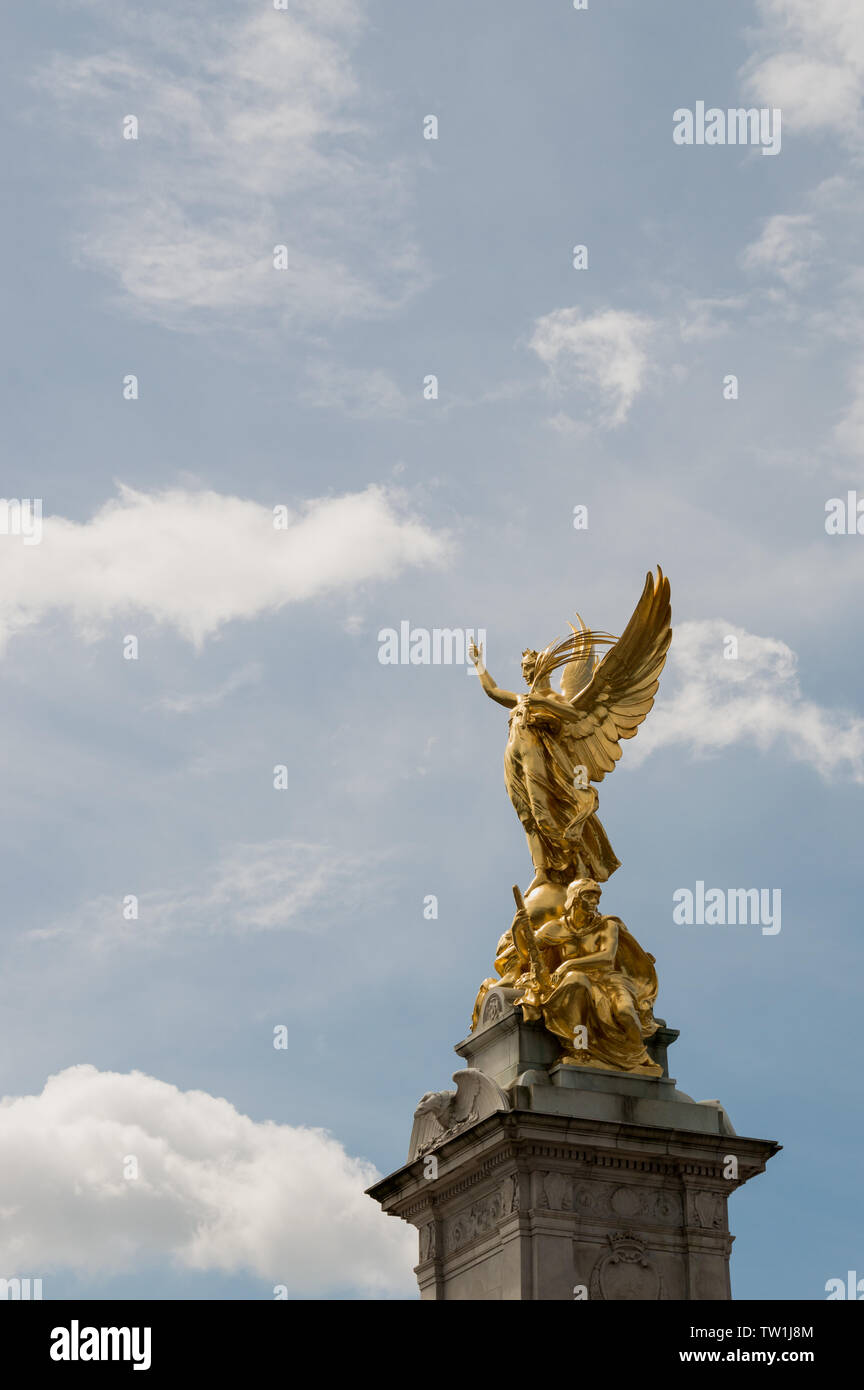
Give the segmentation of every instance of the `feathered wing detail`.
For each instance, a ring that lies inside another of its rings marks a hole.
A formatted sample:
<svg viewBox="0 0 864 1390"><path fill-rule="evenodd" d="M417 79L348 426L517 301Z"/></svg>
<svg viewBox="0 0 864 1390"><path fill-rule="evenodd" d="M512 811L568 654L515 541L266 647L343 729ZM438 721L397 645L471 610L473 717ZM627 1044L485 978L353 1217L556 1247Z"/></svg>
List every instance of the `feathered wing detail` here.
<svg viewBox="0 0 864 1390"><path fill-rule="evenodd" d="M412 1162L423 1153L435 1148L449 1137L499 1110L507 1110L511 1104L507 1095L488 1075L473 1068L463 1068L452 1075L457 1090L426 1093L416 1109L409 1148L408 1163Z"/></svg>
<svg viewBox="0 0 864 1390"><path fill-rule="evenodd" d="M607 773L612 771L621 755L620 741L634 736L652 707L671 639L670 583L658 566L657 576L649 572L642 595L623 634L594 668L589 682L569 700L574 714L568 717L566 735L574 763L585 766L589 781L600 782Z"/></svg>
<svg viewBox="0 0 864 1390"><path fill-rule="evenodd" d="M574 653L573 658L562 669L561 692L568 701L572 701L576 696L590 681L596 662L593 635L586 627L580 615L576 613L579 629L570 624L573 635L572 649Z"/></svg>

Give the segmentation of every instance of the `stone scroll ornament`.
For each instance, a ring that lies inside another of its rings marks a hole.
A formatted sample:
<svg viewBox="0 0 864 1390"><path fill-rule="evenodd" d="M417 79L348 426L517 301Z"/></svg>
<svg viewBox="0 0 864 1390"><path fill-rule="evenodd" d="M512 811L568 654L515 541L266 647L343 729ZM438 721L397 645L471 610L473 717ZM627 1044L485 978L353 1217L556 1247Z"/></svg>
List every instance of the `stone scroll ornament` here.
<svg viewBox="0 0 864 1390"><path fill-rule="evenodd" d="M653 956L644 951L619 918L600 913L601 886L620 865L597 814L599 784L621 757L621 741L633 737L653 705L672 635L669 581L659 569L648 576L640 599L620 639L585 626L579 614L569 636L540 650L525 649L520 666L528 689L518 694L499 687L484 667L482 648L473 645L470 653L487 696L511 711L504 763L506 788L526 835L534 873L523 897L516 887L517 914L497 945L494 976L480 985L471 1030L477 1027L488 990L503 986L528 1021L540 1021L560 1044L562 1063L657 1076L663 1071L649 1056L645 1044L659 1026L652 1014L658 986ZM561 670L561 691L552 688L551 675Z"/></svg>

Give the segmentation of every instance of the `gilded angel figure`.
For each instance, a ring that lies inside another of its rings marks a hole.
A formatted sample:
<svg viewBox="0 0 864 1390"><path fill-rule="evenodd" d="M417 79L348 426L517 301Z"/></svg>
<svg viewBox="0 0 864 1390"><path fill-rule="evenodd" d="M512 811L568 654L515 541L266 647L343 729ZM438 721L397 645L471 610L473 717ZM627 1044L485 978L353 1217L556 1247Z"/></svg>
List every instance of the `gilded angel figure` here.
<svg viewBox="0 0 864 1390"><path fill-rule="evenodd" d="M621 754L620 741L634 736L653 704L671 638L670 584L658 566L657 576L650 572L637 607L620 639L586 628L579 618L569 637L538 652L528 648L522 655L522 673L529 690L520 694L499 688L483 665L482 649L473 644L469 652L487 696L511 710L504 762L507 791L526 834L535 875L525 897L544 883L564 885L582 877L602 883L620 866L597 814L598 795L594 785L613 769ZM562 668L561 692L552 688L550 675ZM600 646L609 647L601 660L596 653Z"/></svg>

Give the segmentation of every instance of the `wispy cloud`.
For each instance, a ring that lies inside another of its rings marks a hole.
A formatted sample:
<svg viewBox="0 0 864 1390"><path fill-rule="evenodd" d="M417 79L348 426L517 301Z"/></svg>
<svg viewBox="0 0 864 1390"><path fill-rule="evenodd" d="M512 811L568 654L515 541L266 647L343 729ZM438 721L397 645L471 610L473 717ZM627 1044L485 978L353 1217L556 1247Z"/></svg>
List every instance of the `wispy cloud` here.
<svg viewBox="0 0 864 1390"><path fill-rule="evenodd" d="M730 333L734 316L747 308L748 301L745 295L717 297L692 297L687 300L684 314L679 318L678 329L682 341L686 342L713 339Z"/></svg>
<svg viewBox="0 0 864 1390"><path fill-rule="evenodd" d="M213 690L182 695L166 696L155 702L156 706L171 713L181 714L197 712L203 709L216 707L236 691L257 683L262 678L263 668L258 662L251 662L235 671L220 685Z"/></svg>
<svg viewBox="0 0 864 1390"><path fill-rule="evenodd" d="M302 931L321 930L321 903L331 915L367 902L372 880L380 884L382 855L348 855L328 845L276 839L265 843L235 845L228 847L192 881L149 890L143 887L138 895L137 918L126 920L121 899L105 894L82 904L63 918L26 933L31 940L72 939L78 947L117 948L139 945L149 949L161 942L198 934L219 935L290 929ZM318 909L312 926L309 910L317 904Z"/></svg>
<svg viewBox="0 0 864 1390"><path fill-rule="evenodd" d="M39 86L64 108L70 123L104 150L105 176L92 197L77 243L82 260L110 274L125 303L145 316L177 328L201 328L222 312L237 326L247 311L309 321L380 314L397 305L419 282L417 254L407 225L405 178L397 164L370 156L370 128L350 52L365 16L358 0L292 6L289 13L265 6L231 17L201 0L191 0L180 16L163 4L130 14L102 1L92 6L104 26L106 48L80 56L57 54L38 75ZM127 113L139 120L138 140L122 139L121 122ZM273 247L287 246L286 267L274 269Z"/></svg>
<svg viewBox="0 0 864 1390"><path fill-rule="evenodd" d="M319 409L338 410L358 418L394 417L405 415L420 399L418 386L416 399L412 402L390 374L382 369L372 368L353 368L332 363L320 362L310 365L299 393L300 401Z"/></svg>
<svg viewBox="0 0 864 1390"><path fill-rule="evenodd" d="M766 272L776 276L789 286L800 287L806 281L812 260L823 240L815 226L813 216L803 213L774 215L766 220L757 239L747 246L741 256L741 262L745 269Z"/></svg>

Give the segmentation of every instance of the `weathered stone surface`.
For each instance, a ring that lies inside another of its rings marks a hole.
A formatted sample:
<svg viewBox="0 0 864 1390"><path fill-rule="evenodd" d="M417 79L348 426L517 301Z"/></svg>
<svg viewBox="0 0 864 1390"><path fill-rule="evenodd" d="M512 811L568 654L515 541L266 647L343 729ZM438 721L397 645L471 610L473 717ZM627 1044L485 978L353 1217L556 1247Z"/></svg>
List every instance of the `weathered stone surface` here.
<svg viewBox="0 0 864 1390"><path fill-rule="evenodd" d="M427 1136L422 1154L369 1190L386 1211L418 1228L420 1259L416 1271L423 1299L465 1300L656 1299L705 1300L730 1298L729 1257L733 1239L728 1230L727 1200L733 1190L761 1172L779 1146L771 1141L736 1136L723 1107L715 1101L697 1103L677 1089L674 1080L558 1065L556 1048L541 1027L525 1023L504 997L490 1019L455 1049L473 1067L494 1080L507 1106L473 1123Z"/></svg>
<svg viewBox="0 0 864 1390"><path fill-rule="evenodd" d="M667 1076L653 1078L559 1064L557 1045L540 1023L524 1023L520 1012L504 997L492 1021L485 1024L454 1048L470 1068L482 1071L510 1096L513 1107L605 1120L660 1125L703 1133L735 1134L728 1116L717 1101L697 1102L677 1088L675 1081ZM664 1033L674 1039L678 1031L663 1028ZM515 995L516 991L500 991L500 996Z"/></svg>
<svg viewBox="0 0 864 1390"><path fill-rule="evenodd" d="M611 1299L730 1299L729 1266L732 1238L728 1231L726 1203L730 1192L761 1171L778 1146L769 1141L517 1109L497 1112L436 1149L437 1176L427 1178L420 1158L369 1189L385 1211L409 1221L420 1231L420 1261L416 1271L423 1299L488 1299L571 1300L575 1297ZM723 1178L731 1154L738 1162L737 1180Z"/></svg>

